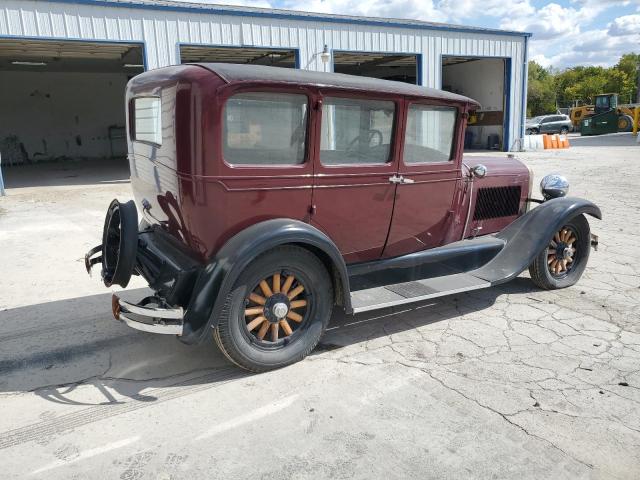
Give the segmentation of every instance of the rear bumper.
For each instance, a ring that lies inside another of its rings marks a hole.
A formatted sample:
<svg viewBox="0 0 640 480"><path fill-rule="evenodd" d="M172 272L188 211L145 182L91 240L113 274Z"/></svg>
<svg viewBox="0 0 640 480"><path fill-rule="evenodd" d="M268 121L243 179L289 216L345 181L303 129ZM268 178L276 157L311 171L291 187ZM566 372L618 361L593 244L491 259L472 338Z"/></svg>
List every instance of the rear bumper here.
<svg viewBox="0 0 640 480"><path fill-rule="evenodd" d="M142 276L148 283L154 294L134 304L121 299L115 294L112 298L112 310L115 318L135 329L155 333L176 335L182 338L189 338L192 331L186 312L192 310L191 302L195 283L203 271L204 266L188 247L159 226L150 226L143 223L139 228L136 224L134 232L122 232L121 237L128 235L133 239L129 263L121 262L122 240L118 243L105 235L109 244L106 248L102 245L92 248L85 256L85 266L89 275L94 266L100 264L102 279L106 286L112 286L109 275L115 270L105 263L105 253L110 256L120 278L128 279L133 275Z"/></svg>
<svg viewBox="0 0 640 480"><path fill-rule="evenodd" d="M184 314L182 307L170 308L164 308L147 306L153 301L157 299L153 297L148 297L137 304L133 304L120 299L116 294L112 294L112 310L115 319L123 322L132 328L146 332L181 336L183 332L184 326L183 322Z"/></svg>

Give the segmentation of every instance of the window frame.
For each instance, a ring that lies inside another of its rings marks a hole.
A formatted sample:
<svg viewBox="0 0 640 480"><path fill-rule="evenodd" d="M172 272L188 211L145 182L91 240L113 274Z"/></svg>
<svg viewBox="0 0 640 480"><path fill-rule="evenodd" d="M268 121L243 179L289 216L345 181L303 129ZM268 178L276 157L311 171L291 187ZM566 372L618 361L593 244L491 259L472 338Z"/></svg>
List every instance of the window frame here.
<svg viewBox="0 0 640 480"><path fill-rule="evenodd" d="M457 164L458 154L458 147L461 123L463 119L463 112L459 104L435 103L408 99L405 104L404 123L401 154L401 164L408 168L416 168L432 166L449 166ZM449 157L447 161L431 162L425 162L409 163L405 161L404 155L406 144L407 129L410 109L415 105L420 107L433 108L452 108L455 112L455 121L453 127L451 146Z"/></svg>
<svg viewBox="0 0 640 480"><path fill-rule="evenodd" d="M317 131L316 150L317 164L323 169L380 168L387 168L395 163L395 159L397 155L397 137L399 130L399 125L402 105L397 96L388 96L376 94L369 94L365 92L347 92L340 90L328 90L321 90L319 100L321 108L316 111L317 119ZM323 164L321 158L321 146L323 109L327 98L336 98L348 100L375 101L381 101L393 103L394 110L389 148L389 155L386 162L382 163L355 163Z"/></svg>
<svg viewBox="0 0 640 480"><path fill-rule="evenodd" d="M151 95L145 94L132 97L130 101L130 117L134 120L130 122L130 136L132 141L152 146L158 148L162 148L162 141L163 137L162 132L162 99L161 95ZM155 99L159 100L160 104L160 139L161 143L158 143L147 140L141 140L136 137L136 121L137 117L136 104L136 100L146 98Z"/></svg>
<svg viewBox="0 0 640 480"><path fill-rule="evenodd" d="M267 170L274 169L278 170L287 169L306 169L311 163L311 154L313 149L311 145L312 138L311 135L313 119L312 98L311 92L306 89L296 88L288 88L279 86L270 88L269 86L244 86L230 85L227 90L219 98L219 125L217 137L219 157L226 168L236 171L243 170ZM302 162L293 164L243 164L233 163L226 158L224 152L226 112L227 102L234 97L238 95L248 94L249 93L283 94L293 95L306 97L306 108L305 149Z"/></svg>

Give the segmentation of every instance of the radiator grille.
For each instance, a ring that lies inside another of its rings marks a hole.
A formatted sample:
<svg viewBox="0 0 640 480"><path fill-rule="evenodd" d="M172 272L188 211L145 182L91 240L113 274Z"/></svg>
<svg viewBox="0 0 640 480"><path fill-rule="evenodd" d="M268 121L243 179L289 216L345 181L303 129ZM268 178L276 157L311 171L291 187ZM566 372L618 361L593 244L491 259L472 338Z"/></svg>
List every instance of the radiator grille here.
<svg viewBox="0 0 640 480"><path fill-rule="evenodd" d="M519 211L519 207L521 194L521 186L511 186L507 187L496 187L480 188L478 191L473 220L482 220L517 215Z"/></svg>

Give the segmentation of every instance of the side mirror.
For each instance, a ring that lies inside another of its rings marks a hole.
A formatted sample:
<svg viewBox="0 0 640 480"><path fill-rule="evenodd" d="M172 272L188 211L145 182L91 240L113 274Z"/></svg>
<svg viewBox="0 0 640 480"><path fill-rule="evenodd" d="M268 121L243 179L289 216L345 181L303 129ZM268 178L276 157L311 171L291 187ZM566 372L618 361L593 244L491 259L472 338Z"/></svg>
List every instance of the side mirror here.
<svg viewBox="0 0 640 480"><path fill-rule="evenodd" d="M481 164L478 164L470 169L470 173L472 177L480 178L484 178L486 176L487 172L487 167Z"/></svg>

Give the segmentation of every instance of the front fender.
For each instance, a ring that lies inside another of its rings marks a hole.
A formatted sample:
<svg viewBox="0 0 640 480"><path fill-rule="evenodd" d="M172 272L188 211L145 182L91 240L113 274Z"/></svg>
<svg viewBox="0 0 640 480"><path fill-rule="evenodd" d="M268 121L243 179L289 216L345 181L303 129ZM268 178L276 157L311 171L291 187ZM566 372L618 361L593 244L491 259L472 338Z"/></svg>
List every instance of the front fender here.
<svg viewBox="0 0 640 480"><path fill-rule="evenodd" d="M259 255L277 246L287 244L298 244L311 247L322 252L334 266L341 281L343 304L346 311L351 311L349 281L345 262L337 247L326 235L316 228L306 223L290 219L274 219L255 224L233 236L215 255L206 265L197 280L184 318L184 331L180 341L187 343L195 343L203 338L211 327L215 327L227 296L242 271Z"/></svg>
<svg viewBox="0 0 640 480"><path fill-rule="evenodd" d="M587 214L601 220L602 216L599 207L587 200L571 197L565 197L546 201L511 223L496 236L506 242L505 247L494 259L473 273L476 276L494 284L504 283L514 278L527 268L535 258L548 244L549 240L568 220L582 214Z"/></svg>

